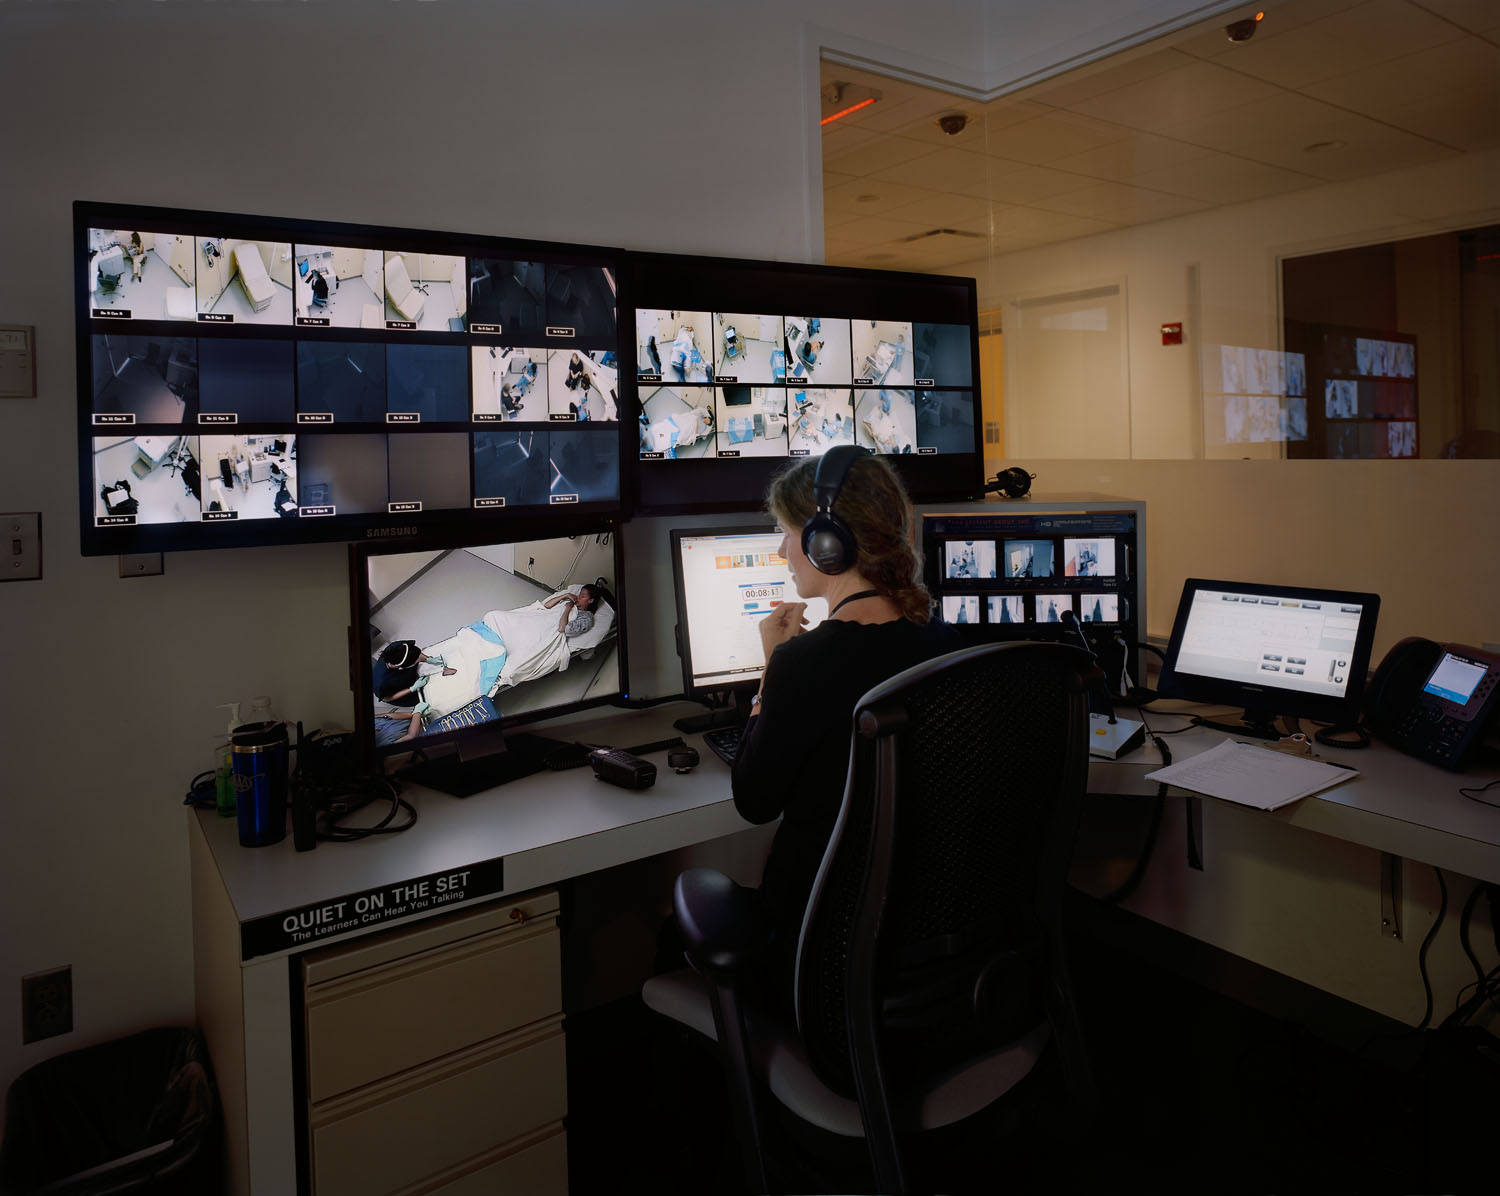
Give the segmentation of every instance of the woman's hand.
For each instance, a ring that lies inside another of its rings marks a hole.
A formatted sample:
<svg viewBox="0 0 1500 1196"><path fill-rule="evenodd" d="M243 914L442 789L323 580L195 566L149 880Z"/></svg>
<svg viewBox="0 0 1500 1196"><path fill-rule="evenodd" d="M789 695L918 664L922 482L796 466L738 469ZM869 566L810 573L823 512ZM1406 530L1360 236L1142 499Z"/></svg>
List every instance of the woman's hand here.
<svg viewBox="0 0 1500 1196"><path fill-rule="evenodd" d="M759 623L759 629L765 657L768 661L774 649L782 643L804 632L806 620L804 616L806 604L799 602L783 602Z"/></svg>

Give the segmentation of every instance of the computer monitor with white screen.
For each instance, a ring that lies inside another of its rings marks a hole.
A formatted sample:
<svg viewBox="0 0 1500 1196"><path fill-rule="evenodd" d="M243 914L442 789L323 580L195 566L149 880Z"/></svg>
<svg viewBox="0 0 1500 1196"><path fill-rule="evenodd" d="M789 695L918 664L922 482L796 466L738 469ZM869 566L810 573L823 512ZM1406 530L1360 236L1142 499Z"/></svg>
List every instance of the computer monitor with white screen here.
<svg viewBox="0 0 1500 1196"><path fill-rule="evenodd" d="M800 600L782 549L783 534L773 523L768 522L711 528L673 529L670 534L677 614L677 645L682 664L685 695L716 708L710 714L678 722L679 730L695 731L745 720L749 698L757 691L765 664L758 624L783 602ZM808 627L816 626L826 614L826 602L819 597L807 605Z"/></svg>
<svg viewBox="0 0 1500 1196"><path fill-rule="evenodd" d="M1342 725L1356 723L1381 599L1373 593L1197 579L1186 580L1157 689L1160 696L1244 707L1243 725L1206 723L1235 733L1278 738L1277 717L1308 719Z"/></svg>

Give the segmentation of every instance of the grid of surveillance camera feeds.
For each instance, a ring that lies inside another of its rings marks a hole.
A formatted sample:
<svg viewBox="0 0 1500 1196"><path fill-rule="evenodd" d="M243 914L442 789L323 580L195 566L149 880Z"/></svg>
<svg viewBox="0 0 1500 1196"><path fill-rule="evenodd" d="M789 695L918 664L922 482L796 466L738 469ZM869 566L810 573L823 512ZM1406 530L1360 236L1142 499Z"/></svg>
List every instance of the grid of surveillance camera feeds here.
<svg viewBox="0 0 1500 1196"><path fill-rule="evenodd" d="M694 311L640 308L635 313L635 375L638 389L641 461L819 456L835 445L856 444L882 454L924 456L975 452L971 330L968 325L762 312Z"/></svg>
<svg viewBox="0 0 1500 1196"><path fill-rule="evenodd" d="M1082 625L1101 624L1113 631L1135 622L1137 537L1133 511L1096 511L1006 515L956 514L923 515L921 531L926 582L936 601L935 616L947 624L985 628L1002 638L1009 634L1024 636L1049 628L1060 632L1066 627L1065 612L1071 612Z"/></svg>
<svg viewBox="0 0 1500 1196"><path fill-rule="evenodd" d="M87 372L82 384L94 529L193 524L203 528L175 546L213 547L212 525L285 523L290 540L313 521L379 522L381 517L502 509L617 509L620 497L616 266L602 256L445 254L308 239L252 240L167 222L168 213L153 228L86 228Z"/></svg>

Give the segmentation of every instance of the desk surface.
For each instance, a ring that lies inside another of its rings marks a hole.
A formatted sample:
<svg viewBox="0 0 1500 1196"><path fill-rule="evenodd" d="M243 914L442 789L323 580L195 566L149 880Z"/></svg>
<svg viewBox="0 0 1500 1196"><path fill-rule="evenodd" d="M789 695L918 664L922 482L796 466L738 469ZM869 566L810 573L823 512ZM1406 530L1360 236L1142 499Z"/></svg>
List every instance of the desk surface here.
<svg viewBox="0 0 1500 1196"><path fill-rule="evenodd" d="M503 887L475 896L475 900L532 889L605 868L719 838L748 828L731 803L728 767L690 735L686 741L700 748L701 764L689 774L674 774L659 755L656 786L643 791L626 791L598 781L588 768L541 773L462 800L412 785L402 793L419 810L418 824L409 832L348 843L321 843L315 852L296 853L290 836L269 848L240 849L235 822L207 810L193 812L239 921L245 923L403 881L504 860ZM1500 776L1495 766L1463 774L1448 774L1378 743L1362 752L1320 750L1320 755L1360 769L1350 781L1262 817L1491 881L1500 881L1500 812L1459 796L1458 789ZM699 708L676 703L644 711L612 711L542 730L546 734L625 746L671 737L671 719ZM1161 762L1150 744L1121 761L1092 761L1088 785L1093 794L1148 795L1157 790L1144 776ZM1209 749L1225 737L1220 733L1196 729L1166 740L1177 761ZM1182 719L1151 715L1153 728L1168 731ZM373 821L382 811L374 805L350 821Z"/></svg>
<svg viewBox="0 0 1500 1196"><path fill-rule="evenodd" d="M1416 859L1480 879L1500 882L1500 811L1461 796L1459 787L1477 787L1500 777L1500 768L1492 762L1462 774L1446 772L1375 740L1368 749L1355 750L1316 746L1317 758L1349 766L1359 774L1330 789L1261 816L1371 848ZM1162 763L1151 743L1119 761L1092 760L1088 788L1095 794L1147 795L1156 793L1156 782L1144 778ZM1190 758L1233 736L1201 728L1165 737L1174 762ZM1184 715L1149 713L1146 718L1155 731L1171 731L1186 724Z"/></svg>
<svg viewBox="0 0 1500 1196"><path fill-rule="evenodd" d="M654 787L630 792L597 780L589 768L540 773L461 800L420 786L405 786L402 794L419 812L418 822L410 831L348 843L321 843L314 852L296 853L291 837L263 848L239 848L236 823L207 809L194 812L240 923L414 878L504 859L504 892L521 892L611 866L719 838L749 827L732 806L728 767L704 747L699 767L681 776L666 767L664 754L652 757L659 770ZM642 711L614 711L562 727L538 728L545 734L624 746L672 737L671 720L702 707L675 704ZM384 803L377 803L347 820L352 826L376 821Z"/></svg>

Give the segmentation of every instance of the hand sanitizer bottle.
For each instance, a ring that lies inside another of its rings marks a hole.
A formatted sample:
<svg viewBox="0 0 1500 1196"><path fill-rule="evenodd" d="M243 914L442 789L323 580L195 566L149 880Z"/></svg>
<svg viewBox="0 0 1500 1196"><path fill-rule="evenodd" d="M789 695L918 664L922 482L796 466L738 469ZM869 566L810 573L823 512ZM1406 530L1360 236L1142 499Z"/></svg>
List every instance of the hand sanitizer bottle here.
<svg viewBox="0 0 1500 1196"><path fill-rule="evenodd" d="M240 725L240 702L220 704L219 708L227 708L230 712L227 729L222 741L216 739L214 747L214 764L216 811L220 817L233 817L236 812L235 793L232 774L231 736L235 728Z"/></svg>

